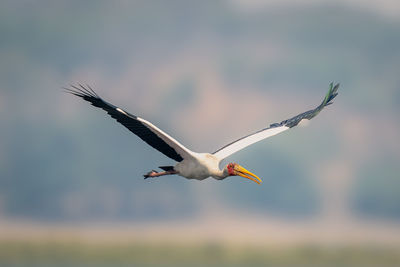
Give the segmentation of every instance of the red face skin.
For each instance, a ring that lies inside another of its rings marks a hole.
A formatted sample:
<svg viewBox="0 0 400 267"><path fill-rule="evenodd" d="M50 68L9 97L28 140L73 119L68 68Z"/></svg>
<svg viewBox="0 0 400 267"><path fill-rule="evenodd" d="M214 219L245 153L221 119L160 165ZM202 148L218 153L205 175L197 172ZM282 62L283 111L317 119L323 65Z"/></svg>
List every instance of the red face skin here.
<svg viewBox="0 0 400 267"><path fill-rule="evenodd" d="M231 176L235 176L234 172L235 174L234 168L236 164L234 163L229 163L227 166L228 174Z"/></svg>

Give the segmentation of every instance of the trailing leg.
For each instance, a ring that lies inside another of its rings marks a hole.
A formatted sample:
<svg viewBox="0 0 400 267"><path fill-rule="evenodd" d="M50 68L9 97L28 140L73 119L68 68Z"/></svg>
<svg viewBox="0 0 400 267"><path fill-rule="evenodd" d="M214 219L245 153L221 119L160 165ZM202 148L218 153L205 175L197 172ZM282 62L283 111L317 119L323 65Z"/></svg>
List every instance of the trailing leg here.
<svg viewBox="0 0 400 267"><path fill-rule="evenodd" d="M144 179L150 178L150 177L154 178L152 177L157 177L166 175L170 175L177 174L178 172L174 170L173 170L158 172L154 170L151 171L144 175Z"/></svg>

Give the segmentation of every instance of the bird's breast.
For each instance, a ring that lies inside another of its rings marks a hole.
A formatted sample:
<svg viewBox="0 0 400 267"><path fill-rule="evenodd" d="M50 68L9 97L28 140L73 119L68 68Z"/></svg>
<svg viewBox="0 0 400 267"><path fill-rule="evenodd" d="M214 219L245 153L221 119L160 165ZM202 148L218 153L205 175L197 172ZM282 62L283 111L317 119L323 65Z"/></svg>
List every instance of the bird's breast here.
<svg viewBox="0 0 400 267"><path fill-rule="evenodd" d="M202 180L207 178L213 175L215 171L218 171L218 160L214 157L212 155L208 156L210 154L197 154L196 157L189 159L185 159L177 164L174 169L180 173L178 174L189 179L193 179Z"/></svg>

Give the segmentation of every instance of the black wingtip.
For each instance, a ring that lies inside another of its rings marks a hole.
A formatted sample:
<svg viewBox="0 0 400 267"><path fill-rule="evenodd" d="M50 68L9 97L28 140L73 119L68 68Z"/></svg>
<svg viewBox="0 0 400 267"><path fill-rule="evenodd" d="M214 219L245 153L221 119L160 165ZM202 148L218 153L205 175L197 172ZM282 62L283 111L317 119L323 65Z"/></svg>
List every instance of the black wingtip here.
<svg viewBox="0 0 400 267"><path fill-rule="evenodd" d="M77 85L71 84L70 83L70 87L63 87L61 88L65 91L63 92L69 93L82 98L86 100L93 99L97 99L97 100L101 99L93 89L87 84L84 85L80 83L75 84Z"/></svg>
<svg viewBox="0 0 400 267"><path fill-rule="evenodd" d="M338 94L337 90L338 91L340 84L340 83L335 84L335 86L333 82L332 83L331 81L329 90L324 99L321 105L322 109L325 106L332 104L332 101Z"/></svg>
<svg viewBox="0 0 400 267"><path fill-rule="evenodd" d="M85 84L88 89L97 97L99 98L99 97L96 92L92 89L90 85L86 84Z"/></svg>
<svg viewBox="0 0 400 267"><path fill-rule="evenodd" d="M271 127L276 127L284 125L291 128L297 125L302 119L306 119L310 120L314 117L325 107L332 104L332 100L338 95L338 89L340 85L339 83L335 84L331 81L330 86L330 87L322 103L316 108L312 110L307 111L296 116L292 118L281 122L282 123L275 124L271 124L270 128Z"/></svg>

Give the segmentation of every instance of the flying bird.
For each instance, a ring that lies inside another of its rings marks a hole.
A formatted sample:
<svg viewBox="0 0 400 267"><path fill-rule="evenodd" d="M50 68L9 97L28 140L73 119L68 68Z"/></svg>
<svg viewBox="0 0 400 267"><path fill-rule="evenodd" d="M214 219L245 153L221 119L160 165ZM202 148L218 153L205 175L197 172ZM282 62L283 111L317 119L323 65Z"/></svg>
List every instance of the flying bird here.
<svg viewBox="0 0 400 267"><path fill-rule="evenodd" d="M329 90L321 104L315 108L283 121L271 124L267 127L243 137L235 141L228 144L212 153L198 153L190 150L172 137L148 121L137 116L133 115L121 108L113 105L104 100L88 85L84 86L80 84L76 85L71 85L71 88L63 88L68 92L89 102L94 106L103 109L112 117L148 144L168 157L178 162L175 166L159 166L163 171L158 172L153 170L144 175L145 179L148 178L176 174L189 179L194 179L201 180L212 177L218 180L224 179L230 176L240 176L251 180L259 184L263 181L260 178L243 167L236 163L229 163L222 169L219 167L222 160L235 153L257 142L285 131L297 125L304 120L309 120L316 116L324 107L332 104L332 100L338 95L337 91L340 85L331 83Z"/></svg>

